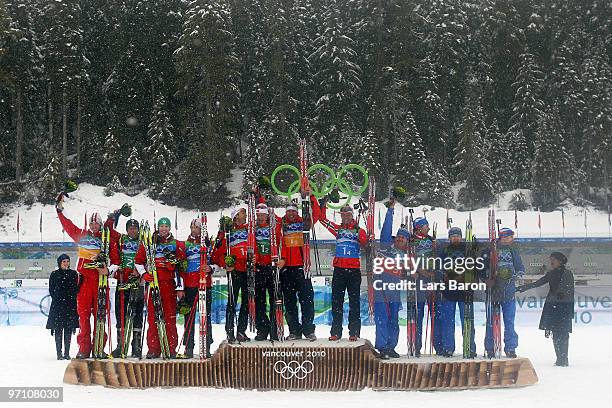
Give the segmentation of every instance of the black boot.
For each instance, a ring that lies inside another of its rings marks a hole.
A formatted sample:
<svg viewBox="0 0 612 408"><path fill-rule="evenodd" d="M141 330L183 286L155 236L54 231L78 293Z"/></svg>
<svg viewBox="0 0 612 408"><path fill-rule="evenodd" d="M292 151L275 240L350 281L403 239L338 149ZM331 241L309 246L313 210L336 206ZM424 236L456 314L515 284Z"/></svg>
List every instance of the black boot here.
<svg viewBox="0 0 612 408"><path fill-rule="evenodd" d="M54 333L56 349L57 360L61 360L63 359L62 350L63 332L63 328L58 328L60 329L55 329Z"/></svg>
<svg viewBox="0 0 612 408"><path fill-rule="evenodd" d="M561 353L559 345L559 341L560 339L558 333L553 334L553 343L555 351L556 359L555 366L560 366L561 362Z"/></svg>
<svg viewBox="0 0 612 408"><path fill-rule="evenodd" d="M140 328L135 328L133 331L132 348L132 352L131 357L137 358L141 358L142 356L142 329Z"/></svg>
<svg viewBox="0 0 612 408"><path fill-rule="evenodd" d="M71 359L69 354L70 352L70 348L72 333L71 329L66 328L64 331L64 349L63 358L67 360Z"/></svg>
<svg viewBox="0 0 612 408"><path fill-rule="evenodd" d="M111 353L114 358L120 358L122 355L122 342L123 344L122 332L120 328L117 328L117 345L115 349Z"/></svg>
<svg viewBox="0 0 612 408"><path fill-rule="evenodd" d="M568 360L569 338L569 333L565 332L564 332L560 338L559 344L560 354L560 362L559 366L563 367L567 367L569 364Z"/></svg>
<svg viewBox="0 0 612 408"><path fill-rule="evenodd" d="M263 332L259 332L255 337L255 341L263 341L267 339L268 335L268 334Z"/></svg>

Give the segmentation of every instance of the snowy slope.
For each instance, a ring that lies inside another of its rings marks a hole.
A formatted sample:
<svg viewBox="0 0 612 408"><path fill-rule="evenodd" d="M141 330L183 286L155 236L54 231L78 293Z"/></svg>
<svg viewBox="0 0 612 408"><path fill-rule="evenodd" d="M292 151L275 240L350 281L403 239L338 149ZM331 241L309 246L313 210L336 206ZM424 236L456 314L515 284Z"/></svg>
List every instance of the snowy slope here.
<svg viewBox="0 0 612 408"><path fill-rule="evenodd" d="M362 407L366 406L403 407L467 407L471 408L514 407L544 407L553 404L557 408L583 406L588 407L599 406L609 399L609 379L612 374L612 348L604 346L604 342L612 336L612 328L608 326L588 326L575 330L570 339L570 368L553 367L554 355L552 340L544 338L543 332L533 327L529 328L521 327L519 331L520 343L518 350L519 355L530 358L539 377L539 384L525 388L434 392L376 392L369 390L354 392L264 392L227 389L204 389L198 388L134 390L111 389L95 386L88 387L63 384L62 380L67 361L56 361L53 340L48 331L40 327L1 327L0 332L3 346L0 350L0 358L4 366L0 373L0 386L64 386L64 407L87 407L116 406L119 400L121 406L143 406L152 407L189 406L257 408L262 407ZM364 327L361 333L372 341L374 337L373 327ZM223 331L222 326L214 326L215 348ZM318 326L317 335L321 337L328 335L329 326ZM482 327L477 327L477 345L481 351ZM397 351L404 354L405 346L401 340ZM76 354L76 343L73 337L72 355Z"/></svg>
<svg viewBox="0 0 612 408"><path fill-rule="evenodd" d="M95 210L105 214L119 207L125 202L132 204L134 218L153 221L154 211L156 219L165 216L170 218L174 227L175 213L178 221L178 231L177 238L184 239L189 231L190 220L197 215L197 212L159 203L142 193L134 197L119 193L109 197L104 196L102 187L84 183L65 202L65 215L79 226L83 226L85 212L89 215ZM40 241L39 222L42 212L43 224L43 241L56 241L69 240L69 237L64 237L53 205L43 205L38 203L28 207L13 206L9 208L8 214L0 219L0 242L17 242L16 226L18 213L20 221L19 241ZM570 207L565 210L565 232L562 228L561 211L541 213L541 237L610 237L608 214L588 208ZM538 220L538 212L534 211L518 212L518 237L539 237ZM476 236L484 239L487 235L487 208L471 212ZM438 235L442 237L446 236L446 209L438 208L427 212L428 221L438 223ZM209 228L212 233L216 232L219 218L222 214L229 215L231 207L221 211L208 213ZM514 228L514 211L510 211L497 209L497 216L502 219L502 225ZM453 221L453 225L463 227L469 213L450 210L449 215ZM409 215L408 210L398 204L395 211L394 228L398 228L403 216ZM376 227L380 229L386 210L382 201L377 203ZM500 200L500 209L506 209L510 199L516 191L503 194ZM317 238L322 239L333 238L325 229L317 224ZM415 209L415 216L423 216L423 208L430 210L427 205ZM330 209L327 216L339 222L339 215ZM234 177L234 189L239 190L240 181L238 177ZM123 231L125 218L119 224L119 230ZM586 210L588 231L585 230L585 212ZM278 209L277 214L284 215L284 209Z"/></svg>

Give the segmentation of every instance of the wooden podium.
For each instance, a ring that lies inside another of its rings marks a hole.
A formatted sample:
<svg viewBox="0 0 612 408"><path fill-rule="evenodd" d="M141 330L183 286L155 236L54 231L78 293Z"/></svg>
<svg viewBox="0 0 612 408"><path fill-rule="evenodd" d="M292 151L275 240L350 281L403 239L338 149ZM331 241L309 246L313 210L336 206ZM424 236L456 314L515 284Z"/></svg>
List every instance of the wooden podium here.
<svg viewBox="0 0 612 408"><path fill-rule="evenodd" d="M152 360L120 359L98 360L72 360L67 367L64 376L64 383L124 388L175 387L206 387L269 390L297 390L334 391L361 390L367 387L376 390L443 390L482 388L517 387L535 384L539 379L530 361L526 358L489 360L485 359L464 360L458 357L448 358L425 356L418 358L403 357L384 361L378 359L370 342L366 340L330 342L326 340L311 342L301 340L290 342L252 342L234 345L222 343L211 359L202 361L198 359Z"/></svg>

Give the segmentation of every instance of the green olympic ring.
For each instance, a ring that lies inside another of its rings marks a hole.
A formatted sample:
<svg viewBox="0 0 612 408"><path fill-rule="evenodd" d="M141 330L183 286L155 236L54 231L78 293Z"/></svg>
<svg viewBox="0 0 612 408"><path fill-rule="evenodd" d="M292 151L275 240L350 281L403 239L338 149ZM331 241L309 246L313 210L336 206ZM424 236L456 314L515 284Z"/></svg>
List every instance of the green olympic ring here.
<svg viewBox="0 0 612 408"><path fill-rule="evenodd" d="M337 186L338 190L347 196L346 200L341 204L337 205L329 204L327 206L333 209L339 209L343 206L349 203L352 197L361 195L367 188L369 181L368 173L363 166L351 163L341 167L337 173L327 165L321 164L314 164L307 169L307 173L312 193L317 199L327 196ZM295 166L287 164L283 164L274 169L270 179L272 188L278 195L289 197L300 191L300 172ZM290 184L286 191L282 191L276 184L276 178L279 172L284 170L288 170L292 172L297 176L295 181ZM348 181L343 178L344 175L353 170L355 170L363 175L363 184L355 190L354 191ZM318 184L316 180L312 180L311 177L316 172L322 172L327 174L328 176L322 184Z"/></svg>
<svg viewBox="0 0 612 408"><path fill-rule="evenodd" d="M273 173L272 173L270 181L272 189L278 194L284 196L289 197L294 194L298 192L300 188L300 172L295 166L287 164L283 164L274 169ZM275 184L275 180L277 173L286 169L290 170L296 174L297 178L294 182L291 183L286 192L282 192Z"/></svg>

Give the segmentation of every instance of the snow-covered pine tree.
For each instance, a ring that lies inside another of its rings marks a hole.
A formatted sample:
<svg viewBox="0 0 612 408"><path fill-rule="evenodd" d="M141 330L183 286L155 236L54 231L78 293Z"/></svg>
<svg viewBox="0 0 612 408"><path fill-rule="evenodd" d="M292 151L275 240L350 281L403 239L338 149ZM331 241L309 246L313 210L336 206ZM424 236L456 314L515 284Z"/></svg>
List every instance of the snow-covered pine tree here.
<svg viewBox="0 0 612 408"><path fill-rule="evenodd" d="M465 209L473 210L488 205L494 199L491 168L485 153L483 143L483 137L485 133L484 120L476 91L477 85L471 84L472 91L468 97L464 110L463 117L458 129L457 136L459 143L455 149L454 166L456 173L456 180L466 184L459 190L458 201Z"/></svg>
<svg viewBox="0 0 612 408"><path fill-rule="evenodd" d="M242 187L244 192L250 192L257 184L258 178L264 175L270 175L264 171L269 161L269 144L270 140L267 135L263 126L259 126L253 119L249 126L247 134L247 144L244 156L244 162L243 185Z"/></svg>
<svg viewBox="0 0 612 408"><path fill-rule="evenodd" d="M127 160L127 172L128 178L127 187L127 191L130 195L134 195L140 192L143 182L145 178L144 173L144 167L137 148L134 146L131 151L130 155Z"/></svg>
<svg viewBox="0 0 612 408"><path fill-rule="evenodd" d="M592 49L590 57L583 63L583 80L584 86L583 91L586 103L583 139L581 143L583 170L587 178L586 186L593 186L598 184L607 185L611 153L607 148L612 130L612 68L607 60L605 48L601 44ZM588 191L585 196L589 196Z"/></svg>
<svg viewBox="0 0 612 408"><path fill-rule="evenodd" d="M505 131L509 126L510 118L512 114L512 104L515 93L512 87L520 65L519 55L524 52L525 42L526 42L523 15L516 8L522 4L514 1L485 0L482 4L482 14L484 21L481 28L483 46L487 51L487 55L491 65L491 74L495 96L492 100L494 104L491 110L496 116L500 129Z"/></svg>
<svg viewBox="0 0 612 408"><path fill-rule="evenodd" d="M580 64L583 59L584 48L579 46L585 35L581 29L574 28L570 33L567 40L553 53L553 69L548 80L548 93L553 103L558 105L563 128L567 130L566 141L571 153L575 155L580 152L584 122L585 101L584 96L584 84Z"/></svg>
<svg viewBox="0 0 612 408"><path fill-rule="evenodd" d="M513 188L524 188L528 186L530 178L529 166L533 157L533 147L539 119L544 106L541 96L541 90L543 75L536 63L534 55L525 52L521 57L521 63L516 80L512 85L515 93L512 111L513 111L506 139L511 147L509 159L513 169Z"/></svg>
<svg viewBox="0 0 612 408"><path fill-rule="evenodd" d="M103 177L99 181L106 182L112 181L116 176L123 176L125 163L123 159L121 147L115 134L114 130L109 128L104 143L104 148L102 154L102 158L101 162L103 171L99 174Z"/></svg>
<svg viewBox="0 0 612 408"><path fill-rule="evenodd" d="M534 206L538 207L546 211L553 211L559 203L568 197L572 188L573 175L575 171L572 158L567 149L564 138L564 130L561 128L558 107L555 106L547 109L540 119L535 146L535 155L531 169L532 177L532 194Z"/></svg>
<svg viewBox="0 0 612 408"><path fill-rule="evenodd" d="M24 163L28 144L28 140L24 140L24 133L32 134L25 129L25 125L29 122L25 116L35 108L29 106L30 98L34 98L33 94L36 90L43 72L42 57L42 52L33 23L33 4L20 1L9 0L0 11L5 14L7 26L0 36L4 39L0 40L0 68L0 82L8 86L12 93L13 122L15 125L14 140L9 143L14 147L14 157L15 179L20 182L24 172Z"/></svg>
<svg viewBox="0 0 612 408"><path fill-rule="evenodd" d="M230 7L227 2L215 0L189 2L185 12L182 30L174 56L179 78L177 85L186 101L192 104L187 111L185 118L191 128L189 141L192 146L181 171L180 187L191 186L179 192L180 198L186 205L200 207L204 205L218 206L229 199L224 184L230 176L230 172L235 162L234 147L237 143L238 125L238 71L239 63L235 51L235 38ZM188 179L194 177L184 169L196 170L198 174L205 174L206 181L198 184Z"/></svg>
<svg viewBox="0 0 612 408"><path fill-rule="evenodd" d="M468 45L473 46L474 41L469 30L466 11L470 5L470 2L451 0L433 0L421 3L415 10L422 34L420 48L425 48L433 70L430 75L435 75L435 87L428 85L427 91L440 97L439 105L444 108L443 120L441 128L445 133L434 133L426 136L423 134L427 144L430 136L435 136L437 140L433 139L434 146L428 146L428 150L432 153L440 151L440 155L435 155L441 163L446 166L451 165L450 156L455 143L452 139L453 131L460 123L463 113L463 101L470 69L465 69L476 62L468 60Z"/></svg>
<svg viewBox="0 0 612 408"><path fill-rule="evenodd" d="M511 172L513 171L510 165L509 158L511 146L505 139L506 135L500 132L498 126L497 121L495 118L490 126L486 129L483 140L487 149L485 152L492 170L491 172L494 191L497 194L512 188Z"/></svg>
<svg viewBox="0 0 612 408"><path fill-rule="evenodd" d="M40 189L40 196L44 202L51 202L57 195L57 193L60 189L62 184L61 177L61 164L56 154L51 154L48 164L39 183Z"/></svg>
<svg viewBox="0 0 612 408"><path fill-rule="evenodd" d="M124 192L124 187L121 182L118 176L116 174L112 179L106 186L104 190L104 195L107 196L111 196L116 193L119 192Z"/></svg>
<svg viewBox="0 0 612 408"><path fill-rule="evenodd" d="M433 166L431 172L431 177L428 185L427 194L428 196L427 203L432 206L436 206L448 208L453 208L455 204L450 182L447 174L444 168L437 166Z"/></svg>
<svg viewBox="0 0 612 408"><path fill-rule="evenodd" d="M174 172L174 167L176 163L176 157L172 148L174 146L175 140L173 132L174 130L165 107L165 98L160 95L157 99L152 112L151 120L147 134L150 144L146 149L148 170L147 174L147 178L152 196L155 197L160 193L167 175Z"/></svg>
<svg viewBox="0 0 612 408"><path fill-rule="evenodd" d="M185 207L212 211L222 208L227 207L227 199L229 192L224 182L217 180L222 180L219 173L225 171L222 169L215 173L215 168L202 165L204 159L209 153L207 147L202 147L197 143L192 143L190 146L187 159L181 163L177 181L174 185L174 195L178 196L177 203ZM229 156L220 159L230 161Z"/></svg>
<svg viewBox="0 0 612 408"><path fill-rule="evenodd" d="M344 131L343 124L348 122L349 129L355 128L351 115L356 107L356 97L362 86L361 75L361 69L356 62L357 58L354 46L351 29L346 23L346 17L340 12L341 2L335 0L331 0L325 3L322 13L323 21L321 32L315 42L315 51L309 58L315 71L314 78L314 85L318 99L315 105L315 121L318 158L322 163L332 163L338 161L340 138Z"/></svg>
<svg viewBox="0 0 612 408"><path fill-rule="evenodd" d="M433 157L440 163L444 163L446 159L448 136L445 125L446 109L440 96L437 84L439 77L429 56L419 62L417 68L419 78L416 88L417 93L415 115L420 134L425 142L427 150L431 152Z"/></svg>
<svg viewBox="0 0 612 408"><path fill-rule="evenodd" d="M395 147L397 159L393 165L392 172L394 176L392 182L394 186L403 186L407 191L409 198L408 202L414 205L425 204L426 194L429 189L429 182L432 176L431 171L431 165L426 155L422 140L416 125L413 115L408 109L404 109L403 114L395 116L392 125L395 135Z"/></svg>

